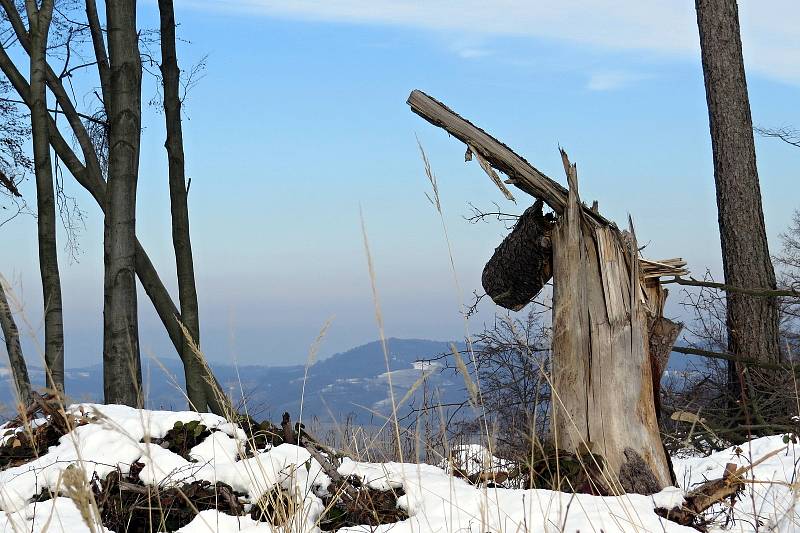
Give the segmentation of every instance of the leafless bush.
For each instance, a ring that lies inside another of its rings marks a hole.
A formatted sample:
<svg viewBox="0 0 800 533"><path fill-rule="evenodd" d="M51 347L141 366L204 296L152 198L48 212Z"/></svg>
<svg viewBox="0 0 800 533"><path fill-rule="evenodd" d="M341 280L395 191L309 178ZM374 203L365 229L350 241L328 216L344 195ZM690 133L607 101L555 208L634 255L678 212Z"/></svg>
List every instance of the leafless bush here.
<svg viewBox="0 0 800 533"><path fill-rule="evenodd" d="M782 245L781 252L774 257L774 262L782 269L778 280L781 286L795 290L800 290L800 210L795 210L789 228L781 235ZM800 353L800 300L793 298L784 298L781 303L781 330L788 354L793 355Z"/></svg>
<svg viewBox="0 0 800 533"><path fill-rule="evenodd" d="M438 416L443 429L434 440L485 442L487 435L491 436L493 449L502 456L523 458L530 455L532 437L540 438L549 432L550 392L548 382L550 367L550 343L549 306L541 302L535 302L526 316L518 318L508 314L495 316L494 321L473 337L472 342L456 354L443 354L436 359L444 364L444 372L462 373L466 370L469 380L476 384L477 398L469 398L458 404L439 405L434 401L416 412L443 412L443 408L448 408L447 416ZM463 366L458 363L458 359L464 362Z"/></svg>

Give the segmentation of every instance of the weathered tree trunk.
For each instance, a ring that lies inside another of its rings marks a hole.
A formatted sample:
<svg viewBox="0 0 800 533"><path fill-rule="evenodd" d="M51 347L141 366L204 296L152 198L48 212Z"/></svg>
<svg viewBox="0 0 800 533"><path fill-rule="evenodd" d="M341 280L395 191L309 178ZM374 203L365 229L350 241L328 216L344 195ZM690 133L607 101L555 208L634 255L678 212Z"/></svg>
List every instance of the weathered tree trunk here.
<svg viewBox="0 0 800 533"><path fill-rule="evenodd" d="M109 164L104 233L105 278L104 285L104 382L105 402L141 406L141 369L139 347L135 266L136 241L135 230L135 218L141 124L141 67L136 26L136 0L119 0L107 4L107 20L110 64L110 109Z"/></svg>
<svg viewBox="0 0 800 533"><path fill-rule="evenodd" d="M3 278L0 275L0 329L4 337L11 370L13 375L17 398L18 402L28 406L31 400L31 386L26 364L24 359L19 336L19 332L13 317L13 314L6 295Z"/></svg>
<svg viewBox="0 0 800 533"><path fill-rule="evenodd" d="M564 154L570 188L567 205L553 232L553 277L554 283L553 314L553 431L559 447L572 451L589 450L603 457L607 489L614 492L654 493L671 484L669 463L660 438L656 413L647 324L650 319L650 311L640 279L638 253L633 240L612 226L602 226L586 219L580 207L576 168L568 163Z"/></svg>
<svg viewBox="0 0 800 533"><path fill-rule="evenodd" d="M162 60L160 68L162 74L164 94L163 99L167 135L165 146L168 155L169 185L171 208L172 237L176 260L180 310L182 322L197 347L200 343L199 313L190 235L182 128L180 90L180 70L177 61L174 8L172 0L159 0ZM188 398L193 410L206 411L209 403L218 403L215 395L207 396L208 389L203 379L202 362L198 360L190 341L186 338L182 350L185 355L184 371Z"/></svg>
<svg viewBox="0 0 800 533"><path fill-rule="evenodd" d="M49 120L46 97L46 51L53 8L53 0L44 0L39 8L34 0L27 0L26 7L30 28L30 57L31 123L36 187L37 191L37 217L39 264L42 283L45 344L44 354L47 387L64 393L64 342L61 288L57 254L55 198L49 139Z"/></svg>
<svg viewBox="0 0 800 533"><path fill-rule="evenodd" d="M506 182L547 203L559 217L551 234L554 295L552 360L553 374L553 433L559 447L582 454L586 449L603 457L605 489L611 492L656 492L673 483L669 459L664 450L658 430L654 391L655 376L650 352L651 336L647 326L661 317L665 293L656 282L643 287L639 258L633 234L627 237L597 212L584 206L579 200L576 169L562 152L570 186L568 191L537 170L505 145L434 99L419 91L412 91L408 101L413 111L463 142L492 167L505 173L510 179ZM666 273L682 271L665 267ZM654 345L668 343L668 338Z"/></svg>
<svg viewBox="0 0 800 533"><path fill-rule="evenodd" d="M718 213L725 283L736 287L776 289L776 280L768 249L757 168L751 116L743 59L736 0L696 0L696 7L712 144ZM727 292L727 327L729 352L771 362L781 362L778 320L778 307L776 298L757 297ZM740 394L735 363L729 363L730 380L734 390Z"/></svg>

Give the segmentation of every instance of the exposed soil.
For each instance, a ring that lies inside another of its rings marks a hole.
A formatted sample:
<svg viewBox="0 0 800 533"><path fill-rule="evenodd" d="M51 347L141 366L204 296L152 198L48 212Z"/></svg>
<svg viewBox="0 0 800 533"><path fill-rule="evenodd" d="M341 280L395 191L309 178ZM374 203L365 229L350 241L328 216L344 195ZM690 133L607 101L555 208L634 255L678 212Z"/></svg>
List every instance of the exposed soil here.
<svg viewBox="0 0 800 533"><path fill-rule="evenodd" d="M243 495L237 493L229 486L223 483L212 484L207 481L198 481L182 485L180 487L160 488L143 485L137 477L143 466L140 462L133 464L129 475L122 475L120 471L112 472L103 480L95 479L93 485L95 499L99 508L103 525L111 530L132 533L149 533L153 531L174 531L186 525L193 520L197 513L204 510L215 509L230 515L239 516L244 514L244 506L238 498Z"/></svg>
<svg viewBox="0 0 800 533"><path fill-rule="evenodd" d="M320 528L324 531L335 531L341 528L360 525L374 526L399 522L408 518L407 512L397 506L397 499L405 494L402 489L382 491L362 486L357 492L356 500L351 500L338 496L323 498L326 510L320 519Z"/></svg>

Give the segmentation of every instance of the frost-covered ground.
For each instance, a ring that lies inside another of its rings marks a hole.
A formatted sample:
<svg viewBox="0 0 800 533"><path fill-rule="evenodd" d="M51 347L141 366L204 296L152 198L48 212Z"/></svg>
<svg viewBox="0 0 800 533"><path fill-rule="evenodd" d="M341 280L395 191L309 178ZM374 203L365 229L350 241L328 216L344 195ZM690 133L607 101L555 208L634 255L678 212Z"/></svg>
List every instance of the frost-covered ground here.
<svg viewBox="0 0 800 533"><path fill-rule="evenodd" d="M0 532L62 532L75 533L105 530L95 524L90 513L65 496L33 504L31 499L45 488L63 491L63 475L68 466L78 464L89 479L93 472L102 477L119 467L125 474L133 462L146 465L138 475L143 483L168 487L195 480L222 481L254 501L278 484L296 494L303 503L293 531L319 531L314 525L324 507L320 496L331 481L305 449L285 443L242 460L236 460L246 438L242 430L218 416L188 412L141 411L121 406L83 405L71 407L71 412L88 414L94 422L75 428L38 460L0 472ZM475 487L435 466L419 464L357 462L345 459L338 471L344 475L357 474L371 487L382 489L402 487L405 493L397 502L411 517L402 522L374 527L352 527L339 531L447 532L600 532L637 531L668 532L695 531L665 520L654 513L654 508L673 506L682 502L682 489L668 489L654 496L597 497L540 490L521 490ZM751 471L754 481L732 510L734 521L724 526L724 517L719 521L726 531L800 531L800 507L796 506L799 445L785 444L780 436L757 439L738 450L729 449L705 458L675 459L676 476L684 490L707 479L721 478L726 463L746 464L770 456ZM278 531L266 522L253 521L249 516L235 517L211 510L202 512L180 531L187 533L248 531L254 533ZM187 422L199 419L213 434L190 451L191 462L157 445L143 441L162 438L179 421ZM485 461L474 457L475 449L463 450L468 461Z"/></svg>

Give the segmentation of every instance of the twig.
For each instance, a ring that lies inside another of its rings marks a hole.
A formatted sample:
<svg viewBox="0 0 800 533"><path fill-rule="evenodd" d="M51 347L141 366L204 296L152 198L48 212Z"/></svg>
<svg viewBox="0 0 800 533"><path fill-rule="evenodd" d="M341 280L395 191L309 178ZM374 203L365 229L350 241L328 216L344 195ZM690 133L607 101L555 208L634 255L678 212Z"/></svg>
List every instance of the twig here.
<svg viewBox="0 0 800 533"><path fill-rule="evenodd" d="M713 288L730 292L762 297L787 297L800 298L800 291L792 289L778 289L756 288L750 288L733 286L722 283L696 280L692 278L690 279L681 278L677 276L669 280L662 280L660 284L671 284L673 283L686 286L693 286Z"/></svg>
<svg viewBox="0 0 800 533"><path fill-rule="evenodd" d="M746 357L739 356L729 353L706 350L688 347L674 346L671 351L690 355L694 355L736 362L746 365L759 367L774 370L788 370L796 372L800 371L800 364L785 364L768 362Z"/></svg>

